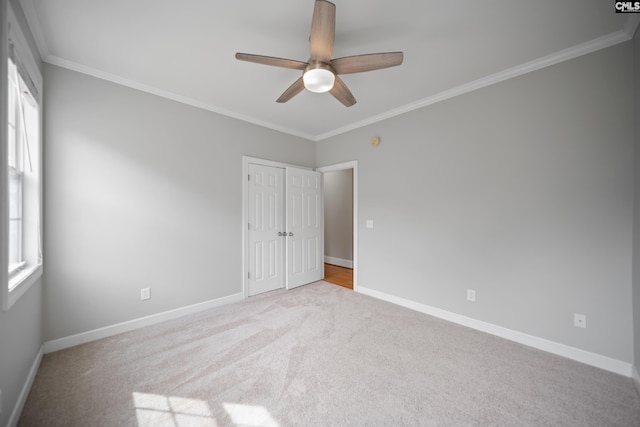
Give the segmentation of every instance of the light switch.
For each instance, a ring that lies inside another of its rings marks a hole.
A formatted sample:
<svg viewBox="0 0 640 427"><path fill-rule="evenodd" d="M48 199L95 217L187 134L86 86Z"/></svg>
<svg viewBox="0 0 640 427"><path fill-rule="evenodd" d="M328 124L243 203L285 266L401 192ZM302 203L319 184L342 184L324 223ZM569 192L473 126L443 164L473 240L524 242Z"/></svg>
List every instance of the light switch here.
<svg viewBox="0 0 640 427"><path fill-rule="evenodd" d="M366 223L366 228L371 229L375 228L374 227L373 224L373 220L367 220Z"/></svg>

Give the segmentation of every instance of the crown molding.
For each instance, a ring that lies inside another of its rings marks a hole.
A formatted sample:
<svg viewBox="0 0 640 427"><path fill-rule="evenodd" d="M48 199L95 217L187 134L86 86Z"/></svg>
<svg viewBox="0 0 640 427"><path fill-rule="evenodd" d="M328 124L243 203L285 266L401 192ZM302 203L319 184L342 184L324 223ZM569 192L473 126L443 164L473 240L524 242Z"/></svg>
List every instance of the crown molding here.
<svg viewBox="0 0 640 427"><path fill-rule="evenodd" d="M313 135L277 125L272 123L209 104L189 97L180 95L149 85L90 67L52 55L49 55L44 61L50 64L114 83L178 102L194 107L212 112L256 125L311 141L316 141Z"/></svg>
<svg viewBox="0 0 640 427"><path fill-rule="evenodd" d="M317 142L366 126L434 104L464 94L516 77L597 51L632 39L640 23L640 14L630 14L621 30L525 63L461 85L422 99L321 134L315 135L285 127L203 102L195 99L177 94L139 82L102 71L71 61L51 55L32 0L19 0L40 54L42 60L48 63L152 94L163 97L192 106L273 130Z"/></svg>
<svg viewBox="0 0 640 427"><path fill-rule="evenodd" d="M423 99L366 119L358 122L353 123L326 133L316 136L316 142L335 136L369 125L431 105L461 95L519 76L569 60L630 40L632 36L625 29L616 32L528 62L464 84Z"/></svg>

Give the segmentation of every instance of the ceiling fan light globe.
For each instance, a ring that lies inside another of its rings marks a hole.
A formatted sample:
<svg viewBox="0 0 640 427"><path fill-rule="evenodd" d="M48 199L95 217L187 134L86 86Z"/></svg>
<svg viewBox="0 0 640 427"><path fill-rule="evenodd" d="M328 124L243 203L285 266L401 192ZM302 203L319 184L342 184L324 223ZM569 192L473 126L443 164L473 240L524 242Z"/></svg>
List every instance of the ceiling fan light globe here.
<svg viewBox="0 0 640 427"><path fill-rule="evenodd" d="M329 70L322 68L309 69L304 73L303 78L304 85L307 90L317 93L322 93L330 91L333 87L335 82L335 74Z"/></svg>

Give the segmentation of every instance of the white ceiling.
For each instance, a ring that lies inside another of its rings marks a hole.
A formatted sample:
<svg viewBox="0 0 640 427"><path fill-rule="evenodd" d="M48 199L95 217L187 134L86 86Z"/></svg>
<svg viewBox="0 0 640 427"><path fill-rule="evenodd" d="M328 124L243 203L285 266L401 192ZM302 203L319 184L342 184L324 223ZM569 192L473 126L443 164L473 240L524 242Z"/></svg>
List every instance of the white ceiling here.
<svg viewBox="0 0 640 427"><path fill-rule="evenodd" d="M630 39L638 23L637 14L615 14L613 0L459 0L454 2L426 0L334 0L337 10L334 57L390 51L403 51L405 59L400 67L342 76L359 103L347 109L329 94L316 94L304 91L284 105L275 102L282 92L301 75L300 71L265 66L234 60L236 51L307 61L308 57L308 39L314 0L249 0L227 1L197 0L20 0L44 61L110 80L220 113L313 140L318 140L551 64Z"/></svg>

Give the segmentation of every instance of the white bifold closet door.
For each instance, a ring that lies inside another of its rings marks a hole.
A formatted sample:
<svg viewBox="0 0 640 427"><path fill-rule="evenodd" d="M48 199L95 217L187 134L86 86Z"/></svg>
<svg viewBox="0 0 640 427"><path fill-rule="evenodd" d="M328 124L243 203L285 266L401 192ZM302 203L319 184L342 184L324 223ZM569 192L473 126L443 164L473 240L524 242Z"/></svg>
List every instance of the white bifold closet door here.
<svg viewBox="0 0 640 427"><path fill-rule="evenodd" d="M284 169L253 164L249 164L248 195L248 263L248 295L254 295L281 288L284 286L285 240L282 235L285 225Z"/></svg>
<svg viewBox="0 0 640 427"><path fill-rule="evenodd" d="M256 164L249 164L248 199L248 295L254 295L285 287L289 289L322 279L323 274L322 183L321 174L317 172L289 167L281 168Z"/></svg>
<svg viewBox="0 0 640 427"><path fill-rule="evenodd" d="M322 175L318 172L292 168L286 168L286 220L288 237L286 251L287 263L287 277L286 281L288 289L320 280L323 276L323 226L322 215L323 211L322 198Z"/></svg>

